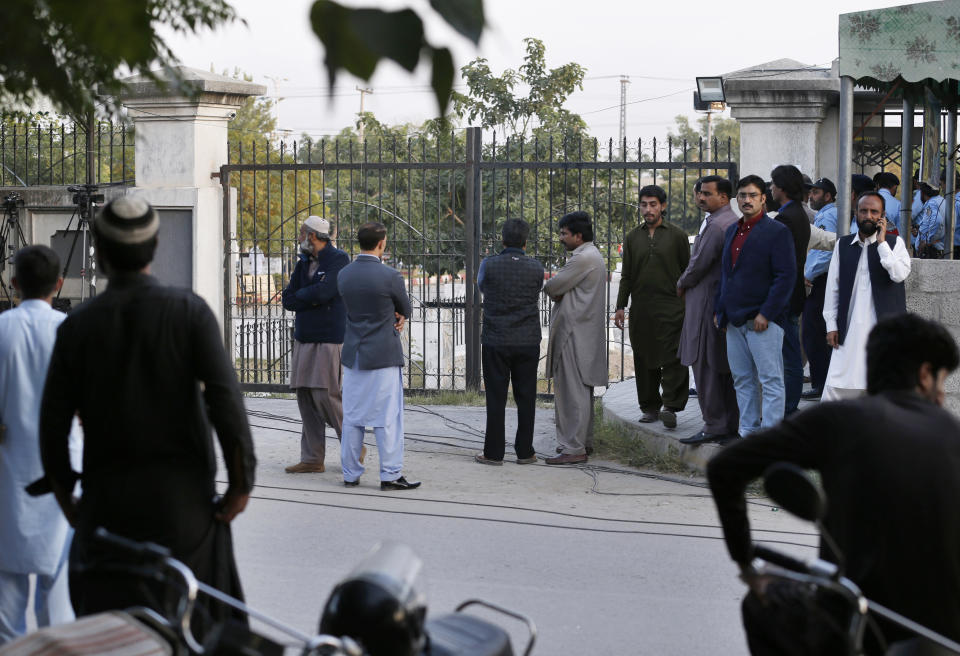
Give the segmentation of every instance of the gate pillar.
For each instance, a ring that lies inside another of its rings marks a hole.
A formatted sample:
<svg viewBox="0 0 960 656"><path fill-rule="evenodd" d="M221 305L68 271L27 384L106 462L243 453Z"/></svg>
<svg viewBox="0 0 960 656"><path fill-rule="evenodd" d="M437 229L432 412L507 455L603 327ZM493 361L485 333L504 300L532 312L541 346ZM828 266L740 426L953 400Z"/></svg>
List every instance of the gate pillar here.
<svg viewBox="0 0 960 656"><path fill-rule="evenodd" d="M230 237L231 214L236 206L224 201L223 187L215 177L221 166L227 163L227 124L247 97L265 94L265 86L181 66L179 72L196 91L190 98L182 92L164 88L152 80L139 76L126 79L128 90L121 99L135 125L136 187L129 192L140 195L157 208L161 220L157 252L152 271L165 284L189 287L205 299L224 325L224 253L229 251L224 239Z"/></svg>

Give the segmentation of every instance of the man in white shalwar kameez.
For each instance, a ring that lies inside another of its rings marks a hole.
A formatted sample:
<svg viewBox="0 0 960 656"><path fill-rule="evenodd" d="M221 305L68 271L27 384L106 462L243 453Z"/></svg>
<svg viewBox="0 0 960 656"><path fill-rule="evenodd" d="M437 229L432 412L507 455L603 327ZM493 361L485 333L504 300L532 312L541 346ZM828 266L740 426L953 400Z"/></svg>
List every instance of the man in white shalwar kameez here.
<svg viewBox="0 0 960 656"><path fill-rule="evenodd" d="M0 426L0 518L0 646L25 634L30 575L36 575L34 606L38 626L43 626L72 621L74 617L68 594L66 561L72 532L53 495L30 497L23 488L44 475L39 453L38 424L43 387L58 328L66 315L51 308L51 298L61 285L59 257L45 246L29 246L16 253L14 283L24 301L17 307L0 314ZM80 438L75 429L70 442L73 467L79 471Z"/></svg>
<svg viewBox="0 0 960 656"><path fill-rule="evenodd" d="M380 259L386 247L386 228L380 223L367 223L359 227L357 238L362 252L353 261L341 270L337 280L337 286L346 308L346 325L342 353L343 377L343 423L341 445L341 457L344 485L350 487L358 485L364 468L360 461L365 427L373 427L379 454L381 490L407 490L419 487L420 482L410 482L402 475L403 457L403 397L402 378L403 352L400 332L411 313L411 307L402 276L398 271L382 264Z"/></svg>
<svg viewBox="0 0 960 656"><path fill-rule="evenodd" d="M823 314L827 331L826 340L833 348L822 397L823 401L855 398L866 393L867 382L866 345L869 334L877 320L906 313L904 282L911 270L910 256L903 241L899 237L886 234L887 223L884 213L884 198L875 192L865 192L858 197L857 208L858 233L838 238L829 267Z"/></svg>

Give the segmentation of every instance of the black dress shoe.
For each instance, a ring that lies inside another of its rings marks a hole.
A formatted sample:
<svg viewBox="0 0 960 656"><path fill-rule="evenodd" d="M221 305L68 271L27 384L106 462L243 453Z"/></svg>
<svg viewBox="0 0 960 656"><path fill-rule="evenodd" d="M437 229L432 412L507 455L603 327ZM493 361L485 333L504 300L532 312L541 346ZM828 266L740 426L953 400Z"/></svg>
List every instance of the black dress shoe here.
<svg viewBox="0 0 960 656"><path fill-rule="evenodd" d="M801 399L808 400L819 400L822 395L822 390L818 390L814 388L810 389L801 393Z"/></svg>
<svg viewBox="0 0 960 656"><path fill-rule="evenodd" d="M418 488L421 484L421 482L409 482L402 476L393 481L381 481L381 491L392 490L409 490Z"/></svg>
<svg viewBox="0 0 960 656"><path fill-rule="evenodd" d="M343 483L345 487L355 487L359 485L359 479L352 481L350 481L344 480Z"/></svg>
<svg viewBox="0 0 960 656"><path fill-rule="evenodd" d="M688 445L697 445L706 443L717 442L729 436L722 434L713 434L702 431L690 437L678 440L680 443Z"/></svg>
<svg viewBox="0 0 960 656"><path fill-rule="evenodd" d="M719 439L714 441L719 445L723 446L742 438L737 434L731 434L729 435L723 436Z"/></svg>

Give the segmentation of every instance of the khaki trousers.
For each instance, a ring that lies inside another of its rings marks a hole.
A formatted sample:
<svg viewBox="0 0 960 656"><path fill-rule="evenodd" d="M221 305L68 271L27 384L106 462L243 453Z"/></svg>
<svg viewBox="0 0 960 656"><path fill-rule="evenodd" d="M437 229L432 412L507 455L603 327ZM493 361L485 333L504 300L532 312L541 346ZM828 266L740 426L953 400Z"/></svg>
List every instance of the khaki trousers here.
<svg viewBox="0 0 960 656"><path fill-rule="evenodd" d="M592 448L594 419L593 396L593 387L583 384L577 364L573 341L568 339L566 344L561 350L554 366L555 412L555 421L558 441L562 454L580 455L585 453L588 446Z"/></svg>
<svg viewBox="0 0 960 656"><path fill-rule="evenodd" d="M299 387L296 391L298 404L302 423L301 440L301 462L313 464L323 464L325 456L325 432L327 423L334 429L338 440L341 436L343 417L341 391L337 388L313 388Z"/></svg>

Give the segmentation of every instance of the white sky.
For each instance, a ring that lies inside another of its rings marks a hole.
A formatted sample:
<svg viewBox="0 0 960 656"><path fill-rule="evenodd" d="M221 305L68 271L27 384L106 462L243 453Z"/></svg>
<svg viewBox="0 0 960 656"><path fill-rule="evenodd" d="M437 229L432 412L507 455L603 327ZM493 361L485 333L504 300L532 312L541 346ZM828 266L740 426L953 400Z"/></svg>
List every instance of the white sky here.
<svg viewBox="0 0 960 656"><path fill-rule="evenodd" d="M552 68L573 61L587 68L584 89L571 95L567 108L584 116L594 137L618 137L620 74L629 75L627 121L627 138L663 137L678 113L693 116L692 95L696 76L717 75L786 57L810 65L828 66L838 53L837 17L842 13L903 4L884 0L808 0L803 3L707 2L703 0L596 0L589 2L566 0L485 0L487 27L478 48L432 15L427 0L393 0L373 1L340 0L351 6L377 6L385 9L411 6L427 19L427 38L432 44L452 47L457 69L477 56L486 57L494 73L522 65L524 37L533 36L545 42L547 66ZM279 107L280 128L299 136L303 131L315 136L334 134L354 121L360 105L357 84L375 89L366 99L365 108L386 124L419 123L436 115L436 103L428 87L429 65L412 75L390 62L382 63L367 84L346 74L339 76L331 98L327 84L321 44L310 28L309 11L313 0L232 0L231 4L247 22L195 37L168 36L168 42L186 66L219 72L241 69L268 87L268 95L282 98Z"/></svg>

